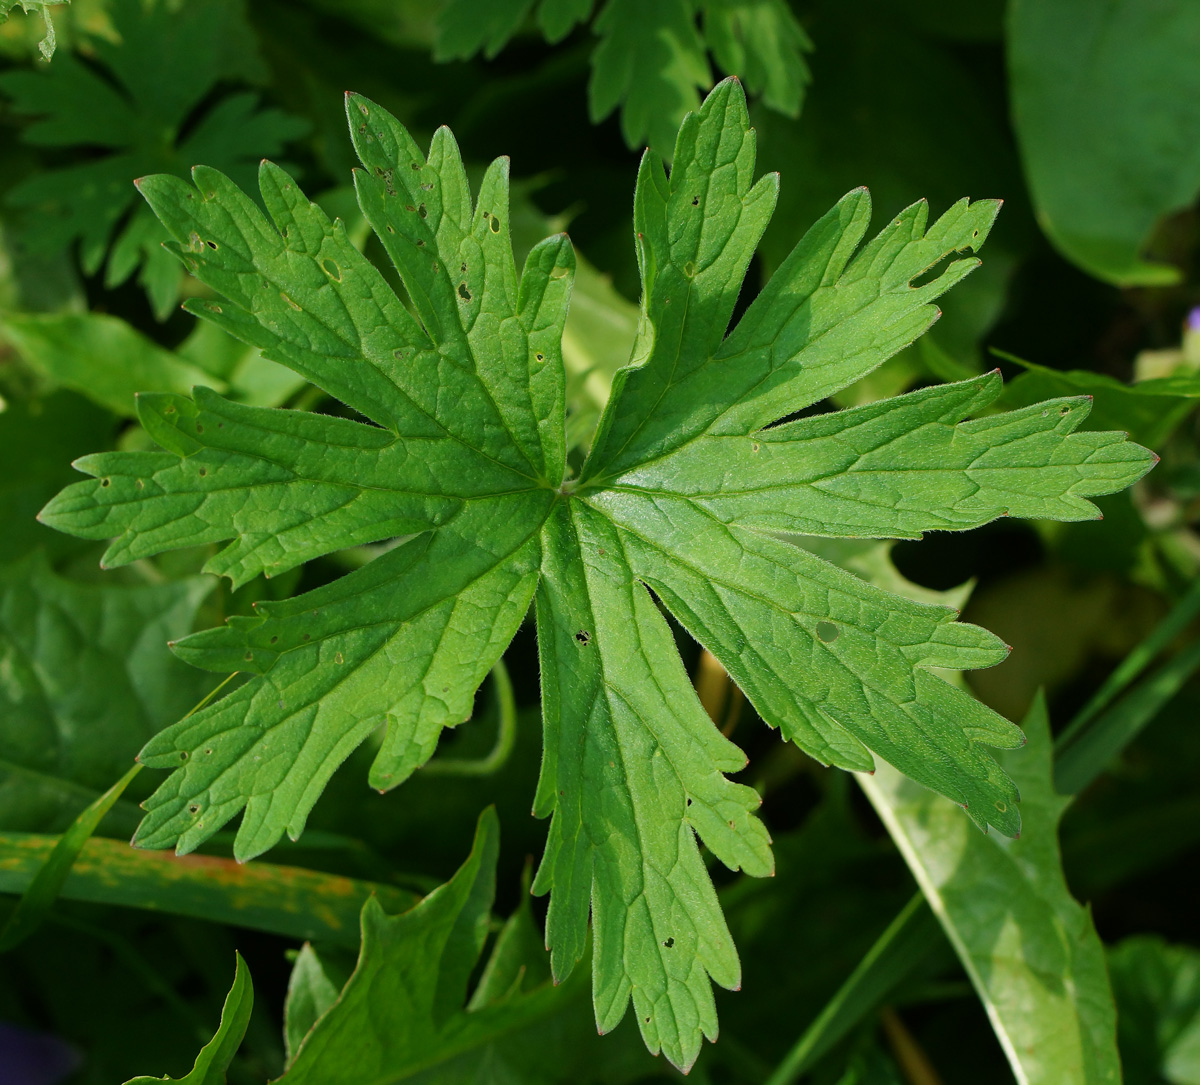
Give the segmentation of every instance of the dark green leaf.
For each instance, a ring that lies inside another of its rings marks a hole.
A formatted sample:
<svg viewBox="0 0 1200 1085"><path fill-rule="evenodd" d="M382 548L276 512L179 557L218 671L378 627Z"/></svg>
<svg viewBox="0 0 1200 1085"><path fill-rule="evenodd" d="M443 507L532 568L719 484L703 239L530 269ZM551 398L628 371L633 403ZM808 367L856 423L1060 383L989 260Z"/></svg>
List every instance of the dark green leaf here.
<svg viewBox="0 0 1200 1085"><path fill-rule="evenodd" d="M5 677L0 692L0 826L15 830L56 828L64 825L127 767L141 744L167 723L189 709L214 683L181 666L166 649L167 639L189 632L200 604L212 589L212 582L198 578L178 583L136 587L83 585L55 575L40 554L0 570L0 653ZM124 827L136 811L124 809Z"/></svg>
<svg viewBox="0 0 1200 1085"><path fill-rule="evenodd" d="M711 86L711 77L703 40L697 27L690 0L659 0L651 5L637 0L607 0L592 26L600 40L591 59L593 68L589 86L589 109L593 122L601 121L621 105L621 129L627 143L634 148L648 143L664 155L670 152L680 118L700 105L698 90Z"/></svg>
<svg viewBox="0 0 1200 1085"><path fill-rule="evenodd" d="M1008 59L1013 118L1039 223L1060 252L1084 270L1115 285L1159 285L1178 281L1181 273L1170 265L1142 259L1150 233L1159 219L1192 204L1200 187L1200 70L1194 62L1200 46L1200 8L1190 0L1118 0L1100 5L1087 0L1014 0L1008 11Z"/></svg>
<svg viewBox="0 0 1200 1085"><path fill-rule="evenodd" d="M226 1073L240 1046L249 1024L253 1003L253 987L248 968L239 952L236 956L236 968L234 982L225 1001L218 1030L212 1040L199 1052L192 1070L182 1078L140 1076L129 1080L125 1085L154 1085L159 1082L177 1082L181 1085L226 1085Z"/></svg>
<svg viewBox="0 0 1200 1085"><path fill-rule="evenodd" d="M740 76L752 94L762 95L764 104L790 117L799 116L805 90L812 77L804 55L813 50L813 44L785 0L709 0L704 10L704 32L717 64L727 74Z"/></svg>

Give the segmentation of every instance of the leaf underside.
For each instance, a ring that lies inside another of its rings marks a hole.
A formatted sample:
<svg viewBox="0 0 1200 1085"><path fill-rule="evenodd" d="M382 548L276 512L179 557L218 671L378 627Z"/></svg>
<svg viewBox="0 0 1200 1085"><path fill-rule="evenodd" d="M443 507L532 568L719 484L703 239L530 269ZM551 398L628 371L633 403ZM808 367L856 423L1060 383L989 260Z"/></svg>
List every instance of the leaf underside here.
<svg viewBox="0 0 1200 1085"><path fill-rule="evenodd" d="M634 222L644 293L632 362L618 374L580 477L567 480L561 340L575 261L565 234L541 242L518 273L508 237L508 160L492 163L473 201L454 137L441 128L425 156L397 120L361 96L347 95L359 203L403 280L408 305L281 169L264 162L259 187L267 214L219 172L198 166L191 185L166 175L139 182L189 272L220 297L187 306L326 390L373 423L234 404L210 390L140 397L140 419L164 452L104 453L77 462L91 478L66 489L41 513L45 522L87 538L113 539L104 562L117 565L182 545L225 542L206 567L241 584L348 546L402 537L383 557L333 583L177 642L176 653L200 667L255 675L233 693L154 737L140 755L149 766L175 770L149 801L137 844L191 851L244 808L234 851L244 860L299 832L333 770L372 732L383 731L369 781L381 790L397 785L432 756L442 730L468 718L474 693L534 603L541 660L545 743L535 814L553 819L533 891L551 894L546 936L557 980L582 958L592 916L595 1010L601 1031L616 1026L632 999L646 1044L686 1068L718 1029L709 980L736 989L741 970L698 845L733 869L768 875L773 863L754 790L727 779L746 759L708 720L687 678L662 607L716 656L769 724L822 763L869 772L873 751L914 779L962 804L978 826L1018 831L1017 791L985 748L1020 746L1021 731L930 670L987 667L1005 658L1006 646L947 607L916 603L877 589L785 540L786 533L895 538L975 526L1005 514L1078 521L1099 515L1087 498L1123 488L1151 467L1153 455L1115 433L1077 432L1090 403L1076 396L979 418L1001 389L996 373L842 412L776 423L855 381L918 337L939 315L932 301L973 269L999 204L961 201L930 225L924 202L909 207L864 245L871 212L866 190L852 191L812 227L732 330L727 329L748 264L774 206L778 177L754 178L754 142L740 85L728 79L681 125L670 175L651 151L639 169Z"/></svg>

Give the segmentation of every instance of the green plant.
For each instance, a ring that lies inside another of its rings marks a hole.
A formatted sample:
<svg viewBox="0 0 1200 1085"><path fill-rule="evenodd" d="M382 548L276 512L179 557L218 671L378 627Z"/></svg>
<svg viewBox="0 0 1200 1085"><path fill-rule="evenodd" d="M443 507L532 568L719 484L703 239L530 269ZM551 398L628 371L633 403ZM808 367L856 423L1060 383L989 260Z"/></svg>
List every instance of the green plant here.
<svg viewBox="0 0 1200 1085"><path fill-rule="evenodd" d="M646 1085L690 1075L706 1085L1020 1081L1038 1085L1187 1085L1195 1077L1194 902L1185 873L1200 836L1195 727L1200 613L1200 331L1188 5L974 4L924 0L694 0L646 5L545 0L74 0L53 9L58 51L45 60L39 15L0 25L0 205L0 749L0 1062L61 1085L125 1081Z"/></svg>
<svg viewBox="0 0 1200 1085"><path fill-rule="evenodd" d="M616 1027L631 1000L648 1047L686 1070L718 1027L708 981L740 987L739 963L695 838L732 869L763 876L774 869L755 792L722 776L744 766L744 754L719 734L695 697L650 591L725 667L765 720L822 764L872 772L871 751L962 805L978 826L1018 832L1017 789L981 747L1020 745L1019 730L927 669L987 667L1005 658L1003 643L953 612L880 592L770 532L912 538L931 528L967 528L1010 514L1069 520L1096 516L1088 497L1123 488L1150 468L1154 455L1116 433L1075 433L1089 403L1073 397L967 423L1001 391L995 373L828 416L775 423L857 380L916 338L938 315L930 302L976 266L953 255L983 243L998 205L961 202L927 230L925 205L912 206L858 253L871 208L865 191L852 192L811 229L727 337L725 331L746 267L773 208L777 177L753 182L754 142L739 84L726 80L680 128L670 178L652 153L643 158L634 207L644 299L633 363L620 372L578 477L567 471L561 343L574 257L564 234L534 246L518 278L508 237L507 161L492 164L473 207L456 145L443 128L425 158L394 116L353 94L346 109L364 171L356 179L361 208L399 271L416 317L282 169L264 163L259 187L271 221L220 172L197 166L192 187L166 174L138 181L189 271L221 297L189 307L301 374L376 424L239 406L210 391L141 397L138 417L164 452L104 453L76 463L96 480L70 486L39 515L43 522L88 538L116 537L103 561L114 566L177 547L234 539L204 566L240 585L339 549L409 534L414 538L333 584L176 643L177 655L204 668L257 675L221 701L155 736L138 758L175 773L149 801L135 844L192 851L245 807L234 854L247 860L300 831L331 773L381 723L387 730L370 772L372 787L394 788L432 757L443 729L468 719L472 697L536 598L546 745L534 813L554 818L533 892L551 894L546 934L555 978L563 981L585 954L589 908L595 929L594 998L600 1031Z"/></svg>

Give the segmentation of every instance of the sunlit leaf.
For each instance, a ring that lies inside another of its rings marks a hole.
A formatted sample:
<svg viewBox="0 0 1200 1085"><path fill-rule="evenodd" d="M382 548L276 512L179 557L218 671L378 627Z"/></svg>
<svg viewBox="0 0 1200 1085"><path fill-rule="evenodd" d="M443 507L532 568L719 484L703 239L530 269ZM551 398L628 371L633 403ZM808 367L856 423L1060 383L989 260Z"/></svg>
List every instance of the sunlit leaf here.
<svg viewBox="0 0 1200 1085"><path fill-rule="evenodd" d="M565 234L536 245L518 274L508 237L507 159L492 163L474 200L452 135L439 129L426 156L390 114L358 95L347 96L361 207L403 280L412 309L283 170L265 162L259 188L269 216L218 171L198 166L193 185L162 175L140 183L188 269L220 297L187 306L301 374L372 422L233 404L212 391L140 397L139 419L164 452L98 454L77 463L92 479L66 489L42 513L44 521L87 538L114 538L104 561L118 565L176 547L229 541L205 566L241 584L349 546L408 537L344 578L178 642L177 654L202 668L253 674L237 691L151 739L139 756L148 766L176 770L148 802L137 844L191 851L244 809L234 853L244 860L299 832L333 770L372 733L382 731L369 779L380 790L398 785L432 757L442 731L469 718L475 692L536 599L543 702L544 757L534 812L554 818L533 891L551 894L546 928L555 978L564 980L584 955L592 915L596 1023L607 1032L632 1003L647 1046L686 1068L718 1030L710 980L737 988L741 969L698 843L729 867L764 876L773 865L755 791L726 777L746 765L743 753L715 728L693 691L660 603L721 662L765 720L821 763L867 771L874 752L1007 834L1019 829L1015 787L986 749L1022 743L1016 727L931 671L995 665L1006 646L947 606L908 602L776 537L778 531L887 538L971 527L1008 514L1081 521L1099 515L1087 497L1120 490L1149 470L1154 456L1115 433L1078 432L1089 402L1078 396L975 419L1001 391L996 373L845 411L776 423L860 379L921 334L937 317L934 300L970 272L998 209L996 201L959 202L934 223L918 202L864 244L871 201L855 189L812 228L729 332L742 279L773 208L779 177L754 178L754 137L740 84L728 79L681 125L670 175L652 151L642 160L634 206L643 295L631 364L618 372L579 477L567 477L562 339L575 259Z"/></svg>

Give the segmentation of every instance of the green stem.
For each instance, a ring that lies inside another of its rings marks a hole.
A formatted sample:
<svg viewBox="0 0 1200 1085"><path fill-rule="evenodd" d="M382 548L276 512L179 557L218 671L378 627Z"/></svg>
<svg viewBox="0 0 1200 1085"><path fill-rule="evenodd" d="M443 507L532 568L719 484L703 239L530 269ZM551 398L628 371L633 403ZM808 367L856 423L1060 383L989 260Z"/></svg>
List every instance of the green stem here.
<svg viewBox="0 0 1200 1085"><path fill-rule="evenodd" d="M879 1005L926 955L930 947L936 942L940 929L922 894L918 892L913 896L874 944L817 1017L799 1038L766 1081L766 1085L791 1085L868 1013Z"/></svg>
<svg viewBox="0 0 1200 1085"><path fill-rule="evenodd" d="M1074 740L1087 724L1098 715L1148 667L1151 662L1180 634L1200 611L1200 577L1198 577L1179 601L1147 637L1130 652L1057 738L1056 747L1061 750Z"/></svg>

